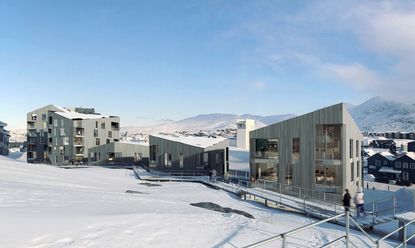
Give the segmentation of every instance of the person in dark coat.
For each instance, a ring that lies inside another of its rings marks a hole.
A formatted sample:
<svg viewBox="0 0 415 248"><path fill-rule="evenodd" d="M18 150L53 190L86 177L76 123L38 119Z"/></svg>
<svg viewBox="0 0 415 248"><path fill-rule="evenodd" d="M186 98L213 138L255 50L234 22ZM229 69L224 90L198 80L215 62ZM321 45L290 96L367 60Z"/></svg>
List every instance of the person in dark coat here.
<svg viewBox="0 0 415 248"><path fill-rule="evenodd" d="M351 196L349 193L348 188L347 190L346 188L345 193L343 196L343 204L345 211L349 211L350 206Z"/></svg>

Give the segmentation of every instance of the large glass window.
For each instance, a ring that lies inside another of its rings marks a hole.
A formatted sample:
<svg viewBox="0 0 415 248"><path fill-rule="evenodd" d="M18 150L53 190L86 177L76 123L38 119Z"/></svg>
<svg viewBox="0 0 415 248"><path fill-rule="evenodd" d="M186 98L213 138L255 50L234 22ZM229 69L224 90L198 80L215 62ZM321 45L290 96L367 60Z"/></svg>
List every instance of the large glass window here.
<svg viewBox="0 0 415 248"><path fill-rule="evenodd" d="M316 150L315 159L330 159L341 160L341 125L317 125L316 130Z"/></svg>
<svg viewBox="0 0 415 248"><path fill-rule="evenodd" d="M274 158L278 158L278 139L256 139L255 142L255 158L264 159Z"/></svg>
<svg viewBox="0 0 415 248"><path fill-rule="evenodd" d="M259 178L272 181L278 181L279 158L278 143L278 139L254 139L254 147L253 156L255 160L256 177Z"/></svg>
<svg viewBox="0 0 415 248"><path fill-rule="evenodd" d="M341 150L341 125L331 124L323 125L316 125L316 134L315 163L315 181L317 185L332 186L338 186L339 182L338 177L340 174L340 168L342 155Z"/></svg>

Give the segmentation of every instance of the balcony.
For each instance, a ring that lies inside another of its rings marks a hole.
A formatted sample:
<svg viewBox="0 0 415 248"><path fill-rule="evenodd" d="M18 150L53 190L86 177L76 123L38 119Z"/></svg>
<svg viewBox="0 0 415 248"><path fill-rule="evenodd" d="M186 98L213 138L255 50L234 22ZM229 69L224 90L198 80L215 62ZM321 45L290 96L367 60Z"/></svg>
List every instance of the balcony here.
<svg viewBox="0 0 415 248"><path fill-rule="evenodd" d="M77 137L83 137L84 135L84 129L82 128L75 128L74 132L74 136Z"/></svg>
<svg viewBox="0 0 415 248"><path fill-rule="evenodd" d="M82 147L76 147L75 150L75 156L84 156L84 148Z"/></svg>
<svg viewBox="0 0 415 248"><path fill-rule="evenodd" d="M119 123L117 122L111 122L111 130L115 131L119 131Z"/></svg>
<svg viewBox="0 0 415 248"><path fill-rule="evenodd" d="M29 130L27 134L27 137L37 137L37 133L34 131Z"/></svg>
<svg viewBox="0 0 415 248"><path fill-rule="evenodd" d="M77 137L74 139L74 146L77 147L83 147L84 143L83 142L83 138Z"/></svg>

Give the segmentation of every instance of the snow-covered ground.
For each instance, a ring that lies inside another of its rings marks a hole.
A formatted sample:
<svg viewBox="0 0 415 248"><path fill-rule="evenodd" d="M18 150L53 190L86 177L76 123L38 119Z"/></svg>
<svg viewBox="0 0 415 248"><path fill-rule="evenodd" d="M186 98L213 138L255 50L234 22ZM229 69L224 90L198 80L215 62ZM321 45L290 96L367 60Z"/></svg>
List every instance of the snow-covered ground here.
<svg viewBox="0 0 415 248"><path fill-rule="evenodd" d="M309 218L290 212L269 208L257 203L241 200L230 194L212 189L197 183L161 183L157 186L150 187L135 178L131 171L122 169L116 170L100 168L72 169L65 170L45 165L33 165L7 158L0 157L0 247L150 247L240 247L315 221ZM288 237L289 247L310 247L322 245L344 234L344 228L333 224L326 224L319 227L300 232ZM212 202L222 206L244 211L253 215L255 220L236 214L226 214L192 206L189 203ZM367 247L369 242L361 233L352 232L357 235L351 239L361 247ZM277 241L263 247L277 247L281 244ZM138 191L134 194L126 193L127 190Z"/></svg>

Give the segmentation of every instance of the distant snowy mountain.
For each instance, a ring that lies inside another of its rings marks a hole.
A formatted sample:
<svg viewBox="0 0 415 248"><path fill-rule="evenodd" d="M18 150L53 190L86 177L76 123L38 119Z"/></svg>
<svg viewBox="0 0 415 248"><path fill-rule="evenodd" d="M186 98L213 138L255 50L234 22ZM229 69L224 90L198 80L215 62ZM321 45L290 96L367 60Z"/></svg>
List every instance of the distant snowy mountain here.
<svg viewBox="0 0 415 248"><path fill-rule="evenodd" d="M386 99L381 97L375 97L359 105L349 107L350 112L356 122L362 131L379 131L377 132L386 131L415 131L415 104L408 104Z"/></svg>
<svg viewBox="0 0 415 248"><path fill-rule="evenodd" d="M375 97L359 105L354 105L346 102L346 106L362 131L415 131L415 104L408 104L386 99L381 97ZM205 114L177 121L170 121L153 126L143 127L125 127L121 129L130 133L148 133L186 131L193 132L203 130L214 130L230 128L236 128L236 119L254 119L256 122L256 128L258 128L285 120L294 117L294 114L288 114L265 116L247 114L241 115L215 113L213 114Z"/></svg>
<svg viewBox="0 0 415 248"><path fill-rule="evenodd" d="M264 116L245 114L241 115L214 113L215 114L206 114L200 115L177 121L173 121L165 123L152 126L144 127L126 127L122 128L122 131L130 133L148 133L167 132L186 131L193 132L203 130L218 130L229 128L236 128L236 123L237 119L254 119L256 123L255 122L255 127L258 128L294 117L295 115L291 114Z"/></svg>

